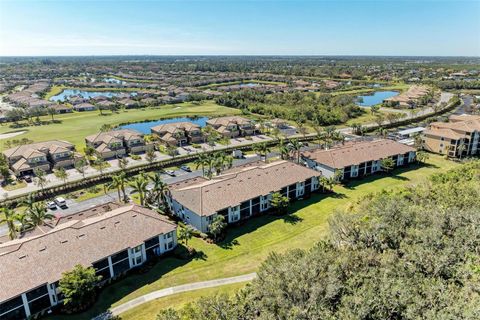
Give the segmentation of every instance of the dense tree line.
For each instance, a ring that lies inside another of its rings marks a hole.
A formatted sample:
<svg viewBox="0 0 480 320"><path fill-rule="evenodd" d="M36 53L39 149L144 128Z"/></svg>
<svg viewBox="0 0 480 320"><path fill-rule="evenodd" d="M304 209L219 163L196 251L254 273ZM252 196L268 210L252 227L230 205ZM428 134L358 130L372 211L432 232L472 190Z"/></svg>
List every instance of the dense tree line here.
<svg viewBox="0 0 480 320"><path fill-rule="evenodd" d="M160 311L157 320L195 319L370 319L480 319L480 313L480 162L469 163L447 173L434 175L427 183L393 192L385 191L365 197L348 208L335 214L330 221L330 236L309 250L292 250L284 254L272 253L260 268L257 279L233 296L219 295L203 298L187 305L178 311L171 309Z"/></svg>
<svg viewBox="0 0 480 320"><path fill-rule="evenodd" d="M336 96L327 94L318 95L314 93L306 93L300 92L268 94L252 90L243 90L241 91L228 93L216 98L217 103L225 106L242 109L246 112L250 112L258 114L266 115L277 118L281 118L299 122L311 121L319 125L331 125L343 123L349 119L362 115L364 111L354 103L354 97L347 95L340 95Z"/></svg>

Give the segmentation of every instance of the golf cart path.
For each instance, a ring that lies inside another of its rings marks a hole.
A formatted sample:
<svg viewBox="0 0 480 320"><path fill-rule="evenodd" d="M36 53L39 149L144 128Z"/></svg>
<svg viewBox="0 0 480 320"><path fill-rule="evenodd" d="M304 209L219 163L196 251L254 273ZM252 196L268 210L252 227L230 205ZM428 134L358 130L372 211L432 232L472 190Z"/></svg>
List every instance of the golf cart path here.
<svg viewBox="0 0 480 320"><path fill-rule="evenodd" d="M206 281L198 282L176 286L163 289L152 292L139 297L117 306L110 309L110 312L114 315L118 315L131 309L153 300L164 297L179 293L201 289L215 287L242 282L250 281L256 278L257 274L255 273L248 274L227 278L223 278Z"/></svg>

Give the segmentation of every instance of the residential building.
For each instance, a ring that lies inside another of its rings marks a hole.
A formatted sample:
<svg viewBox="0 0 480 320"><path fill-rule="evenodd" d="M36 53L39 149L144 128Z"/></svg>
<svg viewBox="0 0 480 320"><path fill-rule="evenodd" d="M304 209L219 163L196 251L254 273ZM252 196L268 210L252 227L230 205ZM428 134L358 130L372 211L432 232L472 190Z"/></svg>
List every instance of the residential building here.
<svg viewBox="0 0 480 320"><path fill-rule="evenodd" d="M240 136L247 136L255 134L255 125L253 121L239 116L229 116L225 117L214 118L207 120L207 124L211 126L221 134L226 137L230 138L234 138Z"/></svg>
<svg viewBox="0 0 480 320"><path fill-rule="evenodd" d="M302 159L306 162L307 166L321 172L327 178L334 177L337 171L339 171L339 179L344 180L355 178L360 178L382 170L381 163L382 159L390 158L394 161L395 167L403 166L415 161L416 154L416 150L411 147L392 140L382 139L370 141L354 141L339 145L327 150L320 149L304 152L301 155Z"/></svg>
<svg viewBox="0 0 480 320"><path fill-rule="evenodd" d="M153 127L151 129L152 134L158 137L164 144L174 146L180 146L193 143L199 143L203 142L203 137L202 132L200 126L191 122L177 122L173 123L168 123Z"/></svg>
<svg viewBox="0 0 480 320"><path fill-rule="evenodd" d="M210 180L200 177L190 179L171 185L169 199L172 210L181 219L201 232L208 232L210 224L217 215L223 215L227 223L234 223L266 211L270 209L270 201L274 192L279 192L292 200L307 197L314 191L319 189L319 179L320 173L303 166L287 161L277 161L268 164L258 163L232 169L225 173Z"/></svg>
<svg viewBox="0 0 480 320"><path fill-rule="evenodd" d="M435 122L431 123L428 130L424 131L423 136L423 148L431 152L442 154L452 157L459 157L476 155L480 154L480 116L476 115L451 115L448 122Z"/></svg>
<svg viewBox="0 0 480 320"><path fill-rule="evenodd" d="M72 107L62 104L57 104L50 107L50 108L54 109L56 113L60 114L69 113L73 112L73 111Z"/></svg>
<svg viewBox="0 0 480 320"><path fill-rule="evenodd" d="M97 108L93 105L89 103L78 103L80 104L75 104L73 107L74 110L77 111L81 112L86 111L92 111L96 109Z"/></svg>
<svg viewBox="0 0 480 320"><path fill-rule="evenodd" d="M101 132L97 134L86 137L85 140L87 146L93 147L100 156L105 159L124 156L128 153L139 153L144 152L153 148L153 144L145 142L141 133L131 129L123 129L119 130L113 130L106 132Z"/></svg>
<svg viewBox="0 0 480 320"><path fill-rule="evenodd" d="M27 236L0 244L0 279L3 279L0 292L0 316L1 320L25 319L45 312L62 303L63 297L59 289L59 281L62 277L62 273L72 270L75 266L93 267L102 278L100 283L108 282L124 274L129 270L139 266L152 258L173 250L177 244L176 225L168 221L153 211L136 205L130 205L106 209L104 204L62 219L62 221L56 221L52 227L43 227L36 232Z"/></svg>
<svg viewBox="0 0 480 320"><path fill-rule="evenodd" d="M68 142L59 140L48 141L22 145L6 150L3 153L8 160L11 169L16 176L31 175L35 169L40 169L46 171L46 172L52 169L72 167L77 159L81 158L80 154L76 153L74 145Z"/></svg>

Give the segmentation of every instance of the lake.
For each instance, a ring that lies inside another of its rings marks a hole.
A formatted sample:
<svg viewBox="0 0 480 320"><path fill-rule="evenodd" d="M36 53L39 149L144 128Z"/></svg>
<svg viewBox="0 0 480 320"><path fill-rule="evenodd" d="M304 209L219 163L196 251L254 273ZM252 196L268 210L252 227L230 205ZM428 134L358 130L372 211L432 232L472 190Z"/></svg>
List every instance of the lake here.
<svg viewBox="0 0 480 320"><path fill-rule="evenodd" d="M175 118L172 118L160 120L152 121L148 121L123 125L118 128L123 129L132 129L140 132L144 134L150 134L151 132L150 128L158 125L170 123L181 122L191 122L196 124L202 127L206 126L207 117L190 118L188 117L179 117Z"/></svg>
<svg viewBox="0 0 480 320"><path fill-rule="evenodd" d="M361 102L357 101L357 105L365 107L369 107L382 103L384 99L386 99L395 96L399 94L399 92L393 91L377 91L372 94L359 96L356 98L360 98L364 100Z"/></svg>
<svg viewBox="0 0 480 320"><path fill-rule="evenodd" d="M64 101L71 97L76 96L80 96L80 97L88 99L99 96L104 96L109 98L120 95L120 94L124 92L114 91L115 92L109 91L88 91L72 89L65 89L59 94L51 97L49 100L54 101ZM136 93L137 92L131 92L130 95L135 97Z"/></svg>

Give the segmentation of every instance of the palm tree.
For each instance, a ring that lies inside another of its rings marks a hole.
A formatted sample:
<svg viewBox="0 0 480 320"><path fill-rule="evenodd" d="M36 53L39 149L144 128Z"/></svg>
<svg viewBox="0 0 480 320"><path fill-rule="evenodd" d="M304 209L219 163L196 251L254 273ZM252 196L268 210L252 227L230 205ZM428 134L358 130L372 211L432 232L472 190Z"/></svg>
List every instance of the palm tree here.
<svg viewBox="0 0 480 320"><path fill-rule="evenodd" d="M125 173L121 173L112 176L112 180L107 186L108 189L117 189L117 191L119 202L123 201L122 200L121 194L122 188L122 184L121 175Z"/></svg>
<svg viewBox="0 0 480 320"><path fill-rule="evenodd" d="M299 163L300 163L300 156L301 148L305 145L297 139L294 139L290 141L289 146L290 150L293 151L294 154L296 158L296 162Z"/></svg>
<svg viewBox="0 0 480 320"><path fill-rule="evenodd" d="M286 160L289 158L290 152L288 145L285 144L284 139L281 139L278 147L280 155L282 160Z"/></svg>
<svg viewBox="0 0 480 320"><path fill-rule="evenodd" d="M59 168L61 169L57 169L54 173L55 177L56 177L61 180L62 180L64 184L65 184L68 178L68 174L64 168Z"/></svg>
<svg viewBox="0 0 480 320"><path fill-rule="evenodd" d="M270 148L268 146L266 142L265 142L258 144L254 145L253 149L258 155L263 156L264 156L264 161L267 162L268 153L270 152Z"/></svg>
<svg viewBox="0 0 480 320"><path fill-rule="evenodd" d="M207 164L207 159L208 155L205 153L200 153L197 158L196 160L195 158L194 164L197 170L200 166L202 169L202 173L204 177L205 175L205 167Z"/></svg>
<svg viewBox="0 0 480 320"><path fill-rule="evenodd" d="M86 164L85 160L81 159L79 159L79 160L75 162L74 166L77 171L78 172L82 174L83 178L85 178L85 172Z"/></svg>
<svg viewBox="0 0 480 320"><path fill-rule="evenodd" d="M33 207L26 212L29 221L32 226L39 226L43 225L46 220L51 220L55 218L53 214L48 213L45 207L42 203L37 203L33 205Z"/></svg>
<svg viewBox="0 0 480 320"><path fill-rule="evenodd" d="M125 170L127 168L129 160L128 162L128 159L126 157L122 157L118 159L118 165L121 170Z"/></svg>
<svg viewBox="0 0 480 320"><path fill-rule="evenodd" d="M31 222L29 220L27 213L23 212L25 213L19 213L15 214L15 219L19 224L19 229L20 233L24 232L27 229L32 226Z"/></svg>
<svg viewBox="0 0 480 320"><path fill-rule="evenodd" d="M17 232L15 224L16 220L15 213L13 210L6 207L2 207L0 213L1 211L4 216L4 217L0 222L1 223L6 223L8 228L9 233L9 237L11 240L15 239Z"/></svg>
<svg viewBox="0 0 480 320"><path fill-rule="evenodd" d="M53 107L49 107L47 110L47 114L51 116L52 122L54 122L54 116L55 116L57 112L56 111Z"/></svg>
<svg viewBox="0 0 480 320"><path fill-rule="evenodd" d="M147 180L141 175L140 175L136 177L129 183L129 185L133 190L133 192L139 193L139 197L140 203L143 207L145 203L146 202L144 202L148 184Z"/></svg>
<svg viewBox="0 0 480 320"><path fill-rule="evenodd" d="M96 152L94 148L90 146L86 146L88 147L85 147L84 152L88 161L89 161L90 164L92 160L92 159L95 154L95 152Z"/></svg>
<svg viewBox="0 0 480 320"><path fill-rule="evenodd" d="M152 190L154 201L159 205L161 201L164 208L164 210L168 210L168 206L167 195L169 191L168 185L164 182L161 176L161 174L157 173L154 175L149 177L150 182L153 184Z"/></svg>
<svg viewBox="0 0 480 320"><path fill-rule="evenodd" d="M36 201L34 196L31 192L22 202L22 206L23 205L25 206L27 210L32 208Z"/></svg>
<svg viewBox="0 0 480 320"><path fill-rule="evenodd" d="M146 159L149 164L153 163L156 158L156 154L155 154L154 150L150 149L148 151L147 149L146 155Z"/></svg>
<svg viewBox="0 0 480 320"><path fill-rule="evenodd" d="M37 169L34 170L35 179L34 177L35 183L35 185L41 188L42 192L44 192L44 189L46 185L49 181L47 180L45 171L42 170L37 168Z"/></svg>
<svg viewBox="0 0 480 320"><path fill-rule="evenodd" d="M185 245L188 246L188 241L192 238L193 234L193 230L188 226L184 227L186 228L180 228L179 233L178 239L182 242L185 241Z"/></svg>

